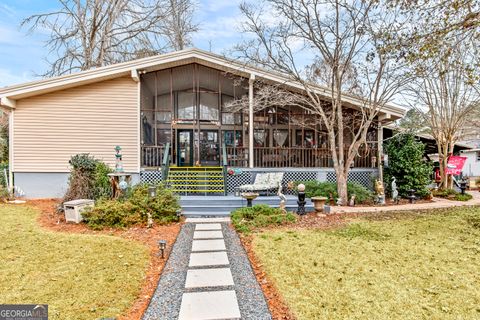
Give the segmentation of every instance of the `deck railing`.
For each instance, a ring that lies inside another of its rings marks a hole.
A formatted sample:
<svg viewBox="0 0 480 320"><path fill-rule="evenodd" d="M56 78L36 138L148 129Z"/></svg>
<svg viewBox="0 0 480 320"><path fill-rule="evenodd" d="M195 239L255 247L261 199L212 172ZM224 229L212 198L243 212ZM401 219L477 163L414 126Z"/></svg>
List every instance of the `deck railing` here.
<svg viewBox="0 0 480 320"><path fill-rule="evenodd" d="M163 153L164 155L165 150L165 146L142 146L141 151L142 167L154 167L158 168L162 167Z"/></svg>
<svg viewBox="0 0 480 320"><path fill-rule="evenodd" d="M254 167L270 167L274 168L291 167L333 167L333 162L330 149L326 148L291 147L285 148L258 147L254 147ZM248 148L244 147L226 147L222 146L222 158L226 160L229 167L248 167ZM142 146L142 167L148 167L159 168L163 165L165 154L165 146ZM374 158L376 158L376 148L361 148L358 152L354 160L353 166L359 168L370 168L376 165ZM170 155L168 161L172 160ZM349 149L345 149L346 154Z"/></svg>
<svg viewBox="0 0 480 320"><path fill-rule="evenodd" d="M275 168L290 167L333 167L333 162L330 149L326 148L315 148L299 147L281 148L259 147L254 147L254 167L271 167ZM242 147L227 147L227 153L228 165L235 167L248 167L248 148ZM376 149L370 148L361 148L358 152L353 165L354 167L369 168L374 165L373 157L376 157ZM346 154L349 149L345 149Z"/></svg>

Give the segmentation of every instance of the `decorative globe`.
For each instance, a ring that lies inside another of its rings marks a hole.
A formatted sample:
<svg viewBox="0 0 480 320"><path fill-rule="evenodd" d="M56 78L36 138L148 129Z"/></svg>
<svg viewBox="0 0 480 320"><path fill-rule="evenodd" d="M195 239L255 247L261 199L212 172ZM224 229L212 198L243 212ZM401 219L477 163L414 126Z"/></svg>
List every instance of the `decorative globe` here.
<svg viewBox="0 0 480 320"><path fill-rule="evenodd" d="M126 190L128 187L128 183L125 181L121 181L119 184L119 188L122 190Z"/></svg>
<svg viewBox="0 0 480 320"><path fill-rule="evenodd" d="M305 190L305 186L304 184L300 184L297 186L297 190L300 192L304 192Z"/></svg>

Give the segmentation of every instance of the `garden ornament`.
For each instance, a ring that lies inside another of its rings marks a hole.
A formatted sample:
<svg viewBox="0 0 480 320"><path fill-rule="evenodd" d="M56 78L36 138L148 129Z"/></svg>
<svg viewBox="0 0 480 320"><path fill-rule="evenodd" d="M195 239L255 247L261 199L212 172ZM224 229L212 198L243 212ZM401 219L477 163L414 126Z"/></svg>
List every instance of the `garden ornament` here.
<svg viewBox="0 0 480 320"><path fill-rule="evenodd" d="M116 152L115 156L116 160L115 170L117 173L121 173L124 172L122 161L122 154L120 153L122 149L121 147L117 145L114 149Z"/></svg>
<svg viewBox="0 0 480 320"><path fill-rule="evenodd" d="M279 183L279 187L277 195L279 196L280 200L280 204L279 206L280 210L285 211L286 211L286 197L282 192L282 187L281 183Z"/></svg>
<svg viewBox="0 0 480 320"><path fill-rule="evenodd" d="M297 186L298 194L298 198L297 202L298 206L297 213L299 215L305 215L305 203L306 205L305 196L305 186L304 184L300 184Z"/></svg>
<svg viewBox="0 0 480 320"><path fill-rule="evenodd" d="M391 189L392 191L392 199L395 204L398 204L399 200L398 196L398 192L396 182L396 178L394 177L392 177Z"/></svg>
<svg viewBox="0 0 480 320"><path fill-rule="evenodd" d="M378 180L376 180L375 185L375 189L377 196L378 200L378 204L383 205L385 204L385 200L384 187L382 181Z"/></svg>
<svg viewBox="0 0 480 320"><path fill-rule="evenodd" d="M342 199L341 198L337 198L336 203L337 206L342 206L343 204Z"/></svg>
<svg viewBox="0 0 480 320"><path fill-rule="evenodd" d="M353 207L354 205L355 207L355 198L356 198L355 194L353 194L350 199L349 202L349 206Z"/></svg>

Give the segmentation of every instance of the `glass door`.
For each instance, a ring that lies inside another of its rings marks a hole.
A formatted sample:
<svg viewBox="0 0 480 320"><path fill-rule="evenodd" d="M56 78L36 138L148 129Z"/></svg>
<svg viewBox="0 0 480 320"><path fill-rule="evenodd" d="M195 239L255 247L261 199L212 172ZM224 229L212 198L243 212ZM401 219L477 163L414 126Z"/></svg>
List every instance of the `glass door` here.
<svg viewBox="0 0 480 320"><path fill-rule="evenodd" d="M200 164L208 166L218 166L220 163L220 157L219 134L217 130L200 130L200 140L199 138L200 145Z"/></svg>
<svg viewBox="0 0 480 320"><path fill-rule="evenodd" d="M177 166L193 166L193 130L178 130L177 157Z"/></svg>

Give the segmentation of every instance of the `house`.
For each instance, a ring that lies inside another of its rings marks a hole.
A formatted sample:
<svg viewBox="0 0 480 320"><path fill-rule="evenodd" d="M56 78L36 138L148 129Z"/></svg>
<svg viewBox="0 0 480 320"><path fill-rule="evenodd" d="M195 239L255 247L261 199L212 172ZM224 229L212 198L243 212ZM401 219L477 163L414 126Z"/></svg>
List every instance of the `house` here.
<svg viewBox="0 0 480 320"><path fill-rule="evenodd" d="M10 116L10 180L30 198L59 197L65 191L68 181L70 156L80 153L89 153L114 166L114 147L119 144L123 150L123 164L126 171L132 174L134 182L153 182L164 179L171 172L171 180L187 194L232 193L238 185L251 182L256 172L281 171L285 173L283 182L314 179L335 181L327 138L320 122L309 127L298 125L316 116L305 110L293 107L274 107L255 112L250 104L248 110L233 113L224 108L226 102L248 95L254 97L256 80L279 84L301 91L301 86L283 75L225 59L224 57L196 49L188 49L180 51L117 64L81 72L8 87L0 89L0 105ZM394 106L387 106L380 113L368 136L368 146L359 151L349 178L369 186L377 171L378 147L382 125L396 120L403 116L404 110ZM354 109L362 106L355 97L345 96L345 106ZM224 166L241 168L236 175L218 174ZM328 97L328 89L318 87L318 92ZM189 179L193 171L204 179Z"/></svg>
<svg viewBox="0 0 480 320"><path fill-rule="evenodd" d="M473 178L470 180L474 181L475 179L480 177L480 149L478 148L473 148L475 149L466 150L462 150L460 154L460 155L465 157L467 158L464 164L463 171L462 169L462 174L463 176Z"/></svg>

